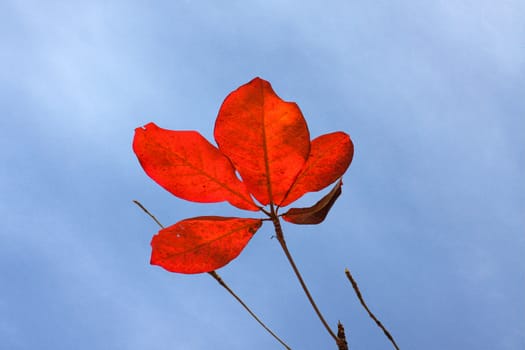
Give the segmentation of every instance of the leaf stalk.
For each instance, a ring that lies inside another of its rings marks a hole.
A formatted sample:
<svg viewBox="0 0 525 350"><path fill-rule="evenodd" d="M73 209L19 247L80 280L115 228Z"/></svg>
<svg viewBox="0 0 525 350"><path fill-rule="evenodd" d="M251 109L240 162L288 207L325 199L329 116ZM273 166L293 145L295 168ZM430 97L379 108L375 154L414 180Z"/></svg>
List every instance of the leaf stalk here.
<svg viewBox="0 0 525 350"><path fill-rule="evenodd" d="M299 270L296 265L292 256L288 248L285 240L283 231L281 226L279 217L273 205L271 205L271 216L272 222L274 226L276 237L288 260L300 284L312 307L323 325L327 331L334 340L339 347L340 340L339 337L335 334L328 324L315 302Z"/></svg>

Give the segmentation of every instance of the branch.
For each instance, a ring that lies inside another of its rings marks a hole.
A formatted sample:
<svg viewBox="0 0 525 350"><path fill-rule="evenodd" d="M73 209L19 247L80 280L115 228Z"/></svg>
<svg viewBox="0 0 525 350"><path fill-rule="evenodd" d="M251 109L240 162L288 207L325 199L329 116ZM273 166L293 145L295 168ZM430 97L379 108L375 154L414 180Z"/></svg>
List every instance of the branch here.
<svg viewBox="0 0 525 350"><path fill-rule="evenodd" d="M392 336L389 332L384 326L370 310L366 304L363 298L359 288L356 281L355 281L348 268L346 268L345 273L347 277L351 283L354 290L361 304L368 314L375 322L379 328L381 328L386 336L394 346L396 350L399 350L399 348Z"/></svg>
<svg viewBox="0 0 525 350"><path fill-rule="evenodd" d="M283 345L286 349L291 350L291 348L282 340L270 329L255 315L252 311L231 289L222 279L215 271L211 271L213 272L208 272L213 278L233 296L243 307L266 331L272 335L277 341Z"/></svg>

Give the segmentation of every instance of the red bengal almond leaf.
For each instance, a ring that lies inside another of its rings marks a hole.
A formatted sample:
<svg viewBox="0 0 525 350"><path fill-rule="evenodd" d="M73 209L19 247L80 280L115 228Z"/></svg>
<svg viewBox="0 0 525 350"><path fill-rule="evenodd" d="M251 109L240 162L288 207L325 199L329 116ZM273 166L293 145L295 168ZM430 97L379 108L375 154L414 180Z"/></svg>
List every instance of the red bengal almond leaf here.
<svg viewBox="0 0 525 350"><path fill-rule="evenodd" d="M251 194L263 205L281 202L304 165L310 150L309 132L306 123L298 106L294 103L284 101L277 96L268 82L258 77L229 94L220 108L215 125L214 136L220 150L231 159Z"/></svg>
<svg viewBox="0 0 525 350"><path fill-rule="evenodd" d="M259 209L252 200L245 186L235 175L235 171L230 160L196 131L173 131L160 128L153 123L149 123L142 128L136 128L133 144L133 149L146 173L161 186L176 196L188 200L198 202L214 202L227 201L238 208L255 211Z"/></svg>
<svg viewBox="0 0 525 350"><path fill-rule="evenodd" d="M353 144L349 136L343 132L335 132L320 136L313 140L311 144L310 153L302 171L300 172L286 197L280 206L284 206L288 205L307 193L318 191L328 186L342 176L352 161L354 150Z"/></svg>
<svg viewBox="0 0 525 350"><path fill-rule="evenodd" d="M325 219L329 211L341 193L342 180L339 180L330 192L314 205L312 207L304 208L291 208L288 212L283 215L283 219L286 221L297 224L319 224Z"/></svg>
<svg viewBox="0 0 525 350"><path fill-rule="evenodd" d="M189 274L208 272L222 267L238 256L262 224L262 220L228 217L206 216L186 219L160 231L153 238L151 243L152 249L151 264L160 266L169 271L173 272Z"/></svg>

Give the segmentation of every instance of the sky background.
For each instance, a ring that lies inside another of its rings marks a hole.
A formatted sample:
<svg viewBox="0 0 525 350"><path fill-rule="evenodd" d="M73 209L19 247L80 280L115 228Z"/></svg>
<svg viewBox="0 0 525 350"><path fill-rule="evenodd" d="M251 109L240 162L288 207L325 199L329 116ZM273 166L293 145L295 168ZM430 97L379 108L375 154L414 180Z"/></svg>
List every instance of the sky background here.
<svg viewBox="0 0 525 350"><path fill-rule="evenodd" d="M344 178L343 193L323 224L311 227L283 225L289 247L324 315L334 328L339 319L345 324L351 349L392 349L391 345L361 307L344 275L344 267L350 268L372 310L389 329L403 350L525 350L525 98L525 3L521 1L236 1L55 1L3 0L0 4L0 334L0 350L138 349L283 349L208 275L176 275L149 264L151 236L157 232L156 224L131 202L137 198L167 226L187 217L205 215L258 216L223 204L200 204L183 201L169 194L145 175L130 148L134 129L151 121L164 128L197 130L211 140L216 114L226 94L257 76L269 80L281 98L299 103L313 137L339 129L350 134L355 144L355 158ZM275 239L270 225L264 225L237 260L218 271L231 286L294 350L335 349L332 340L312 311ZM308 195L297 204L313 204L322 194Z"/></svg>

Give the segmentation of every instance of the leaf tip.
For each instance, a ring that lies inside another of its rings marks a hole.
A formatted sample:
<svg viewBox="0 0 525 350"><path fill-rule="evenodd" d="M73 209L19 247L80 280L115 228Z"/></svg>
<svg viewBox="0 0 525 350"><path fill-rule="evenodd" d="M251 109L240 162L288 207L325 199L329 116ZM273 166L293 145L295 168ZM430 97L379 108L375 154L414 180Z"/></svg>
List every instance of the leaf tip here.
<svg viewBox="0 0 525 350"><path fill-rule="evenodd" d="M148 123L142 126L136 128L135 131L147 131L148 129L152 129L159 128L155 123L151 122Z"/></svg>

